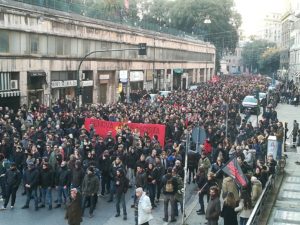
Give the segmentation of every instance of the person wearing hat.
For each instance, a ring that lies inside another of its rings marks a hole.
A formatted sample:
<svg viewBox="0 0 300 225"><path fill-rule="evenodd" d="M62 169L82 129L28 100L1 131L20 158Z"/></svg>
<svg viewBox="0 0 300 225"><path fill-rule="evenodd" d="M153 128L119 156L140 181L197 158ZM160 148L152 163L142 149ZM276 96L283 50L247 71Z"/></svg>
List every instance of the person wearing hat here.
<svg viewBox="0 0 300 225"><path fill-rule="evenodd" d="M6 191L6 195L3 207L4 208L1 208L5 210L9 202L11 196L11 209L15 208L14 207L15 202L16 198L16 193L21 182L21 174L17 167L15 163L11 163L10 168L10 169L6 171L5 175Z"/></svg>
<svg viewBox="0 0 300 225"><path fill-rule="evenodd" d="M82 221L82 217L81 202L81 198L80 194L76 188L72 188L70 192L71 196L71 200L69 204L68 204L66 208L65 219L68 220L68 224L71 225L80 225L80 224Z"/></svg>
<svg viewBox="0 0 300 225"><path fill-rule="evenodd" d="M36 169L34 164L31 160L29 161L28 162L28 168L25 172L24 175L24 181L26 193L27 197L25 205L21 208L24 209L25 209L29 208L29 204L32 197L32 196L34 197L35 209L37 212L38 208L38 197L37 190L39 177L39 173L38 169Z"/></svg>
<svg viewBox="0 0 300 225"><path fill-rule="evenodd" d="M95 174L94 169L95 168L91 166L87 168L87 173L84 178L82 184L83 203L82 206L82 216L86 207L87 203L89 203L90 207L89 212L89 216L90 218L93 217L93 212L95 208L97 200L97 195L99 188L100 183L98 178Z"/></svg>

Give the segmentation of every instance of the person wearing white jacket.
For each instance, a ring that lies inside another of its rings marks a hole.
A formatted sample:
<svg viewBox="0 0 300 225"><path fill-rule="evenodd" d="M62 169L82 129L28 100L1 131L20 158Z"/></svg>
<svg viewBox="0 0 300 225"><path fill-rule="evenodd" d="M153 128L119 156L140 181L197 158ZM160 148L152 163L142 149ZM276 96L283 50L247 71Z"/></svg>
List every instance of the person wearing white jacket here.
<svg viewBox="0 0 300 225"><path fill-rule="evenodd" d="M146 194L141 187L140 187L136 189L136 194L137 198L135 206L136 206L135 208L137 212L137 224L140 225L149 225L149 221L153 219L152 212L152 207L150 199Z"/></svg>
<svg viewBox="0 0 300 225"><path fill-rule="evenodd" d="M235 208L235 212L239 212L240 222L239 224L242 225L246 225L249 218L251 214L253 208L252 205L250 194L244 191L244 192L241 193L241 199L239 203L239 206Z"/></svg>

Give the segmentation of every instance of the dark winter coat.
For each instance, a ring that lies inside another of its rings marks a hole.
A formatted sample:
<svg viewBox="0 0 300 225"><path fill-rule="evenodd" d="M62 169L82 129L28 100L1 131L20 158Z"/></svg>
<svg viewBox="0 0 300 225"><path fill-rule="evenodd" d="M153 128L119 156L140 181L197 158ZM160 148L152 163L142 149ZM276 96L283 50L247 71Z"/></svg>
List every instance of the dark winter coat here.
<svg viewBox="0 0 300 225"><path fill-rule="evenodd" d="M235 208L233 207L227 206L229 205L224 204L223 207L221 214L221 217L225 218L224 219L224 225L238 225L237 216L237 212L235 212Z"/></svg>
<svg viewBox="0 0 300 225"><path fill-rule="evenodd" d="M166 194L171 194L175 195L175 193L176 193L178 189L178 185L176 177L174 177L170 174L167 174L163 176L162 181L163 193ZM167 181L170 179L172 179L173 188L173 192L172 193L166 192L166 187Z"/></svg>
<svg viewBox="0 0 300 225"><path fill-rule="evenodd" d="M54 183L55 179L54 179L55 177L54 172L49 168L45 169L42 169L40 173L40 184L42 188L46 188L53 187L55 182Z"/></svg>
<svg viewBox="0 0 300 225"><path fill-rule="evenodd" d="M79 168L74 168L71 172L71 184L75 187L80 187L82 184L82 182L84 178L84 171L81 167Z"/></svg>
<svg viewBox="0 0 300 225"><path fill-rule="evenodd" d="M125 194L127 191L129 187L129 182L127 178L125 177L123 172L122 171L120 176L116 176L115 178L116 192L117 195L121 195L123 193Z"/></svg>
<svg viewBox="0 0 300 225"><path fill-rule="evenodd" d="M34 168L30 169L27 169L24 174L24 184L28 184L30 185L30 189L34 189L37 188L37 187L39 183L39 173L38 169Z"/></svg>
<svg viewBox="0 0 300 225"><path fill-rule="evenodd" d="M86 174L83 180L82 185L82 191L83 195L87 196L91 196L97 194L97 193L99 189L99 181L98 177L94 174Z"/></svg>
<svg viewBox="0 0 300 225"><path fill-rule="evenodd" d="M82 215L81 202L80 200L81 198L79 193L77 193L76 199L71 201L70 204L68 204L66 208L65 219L69 220L68 221L68 224L71 225L76 224L80 224L81 221L82 223Z"/></svg>
<svg viewBox="0 0 300 225"><path fill-rule="evenodd" d="M22 178L20 171L16 169L15 170L9 169L6 173L5 175L6 179L6 183L8 186L13 188L16 189L18 188L21 182L21 178Z"/></svg>
<svg viewBox="0 0 300 225"><path fill-rule="evenodd" d="M65 166L64 168L60 168L57 173L56 176L56 186L69 186L70 184L70 179L71 173L70 175L70 170L68 170Z"/></svg>

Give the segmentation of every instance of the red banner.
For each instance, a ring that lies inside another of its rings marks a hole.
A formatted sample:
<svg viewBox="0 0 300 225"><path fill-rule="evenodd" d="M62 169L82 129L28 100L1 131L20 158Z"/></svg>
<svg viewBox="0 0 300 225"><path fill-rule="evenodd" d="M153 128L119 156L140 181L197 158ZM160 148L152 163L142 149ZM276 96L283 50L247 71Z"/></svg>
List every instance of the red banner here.
<svg viewBox="0 0 300 225"><path fill-rule="evenodd" d="M96 119L88 118L86 119L85 120L85 127L88 131L91 123L92 125L93 123L96 133L104 138L106 137L108 131L112 131L112 135L115 136L118 129L123 127L126 126L130 128L133 132L135 128L139 131L141 136L143 136L145 132L148 132L149 137L152 139L154 135L158 136L159 143L160 143L162 147L164 147L165 139L165 125L155 124L130 123L114 122Z"/></svg>

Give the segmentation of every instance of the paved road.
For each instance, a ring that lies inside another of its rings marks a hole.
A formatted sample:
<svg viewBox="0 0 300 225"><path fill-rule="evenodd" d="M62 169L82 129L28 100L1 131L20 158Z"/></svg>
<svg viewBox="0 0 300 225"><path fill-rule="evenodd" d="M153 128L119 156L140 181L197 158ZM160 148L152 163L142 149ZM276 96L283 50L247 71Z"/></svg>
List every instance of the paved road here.
<svg viewBox="0 0 300 225"><path fill-rule="evenodd" d="M15 207L13 210L8 209L0 212L0 225L16 225L20 224L39 225L62 225L66 224L64 217L64 209L54 209L50 211L47 209L42 209L37 212L34 211L33 202L31 202L30 209L25 210L21 209L25 202L25 197L20 195L20 190L19 190ZM118 223L122 223L122 225L134 225L134 213L130 206L132 202L131 194L128 193L126 197L127 204L128 220L124 221L121 217L115 218L114 216L116 211L114 203L106 203L107 197L100 197L97 207L95 211L95 216L92 218L84 217L82 225L117 225ZM186 224L192 225L197 224L204 224L205 222L204 216L198 216L195 212L199 209L198 200L195 189L196 185L194 184L187 185L187 197ZM295 118L300 122L300 107L298 108L288 105L279 105L277 109L279 119L288 122L291 124ZM161 196L160 202L153 213L155 218L151 223L151 225L164 225L168 224L162 221L163 215L163 201ZM256 122L256 116L251 116L250 120L255 126ZM181 224L181 217L179 217L177 222L172 224L176 225ZM133 189L131 189L132 193Z"/></svg>

